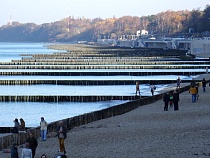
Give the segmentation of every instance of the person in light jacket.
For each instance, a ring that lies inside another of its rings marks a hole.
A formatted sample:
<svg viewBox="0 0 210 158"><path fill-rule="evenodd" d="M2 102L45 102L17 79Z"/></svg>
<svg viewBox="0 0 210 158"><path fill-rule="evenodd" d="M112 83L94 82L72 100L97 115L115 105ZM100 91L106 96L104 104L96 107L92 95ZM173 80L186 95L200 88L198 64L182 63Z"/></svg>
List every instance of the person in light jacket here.
<svg viewBox="0 0 210 158"><path fill-rule="evenodd" d="M45 117L41 117L40 125L41 139L42 141L46 141L47 127L47 123L44 118Z"/></svg>
<svg viewBox="0 0 210 158"><path fill-rule="evenodd" d="M21 158L32 158L32 151L29 147L29 143L27 142L26 141L25 146L22 151L22 154Z"/></svg>

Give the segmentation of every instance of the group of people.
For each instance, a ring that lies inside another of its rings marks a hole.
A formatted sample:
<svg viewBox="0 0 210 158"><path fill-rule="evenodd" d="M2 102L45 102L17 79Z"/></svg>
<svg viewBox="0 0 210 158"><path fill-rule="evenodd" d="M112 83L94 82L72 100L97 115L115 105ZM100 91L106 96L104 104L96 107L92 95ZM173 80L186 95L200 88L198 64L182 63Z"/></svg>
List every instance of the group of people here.
<svg viewBox="0 0 210 158"><path fill-rule="evenodd" d="M137 95L141 96L140 91L140 82L138 81L136 81L136 97ZM152 84L150 87L151 92L152 96L153 96L156 89L156 86Z"/></svg>
<svg viewBox="0 0 210 158"><path fill-rule="evenodd" d="M194 102L198 101L199 96L198 89L198 85L195 84L195 82L192 82L189 90L189 94L190 92L192 96L192 103L196 103ZM206 91L206 87L207 83L205 79L206 78L203 78L200 85L202 87L204 94Z"/></svg>
<svg viewBox="0 0 210 158"><path fill-rule="evenodd" d="M180 110L179 109L178 102L180 101L179 94L179 90L177 87L177 89L172 92L174 93L169 94L169 92L166 92L163 97L164 107L164 111L168 111L169 103L171 108L172 106L174 107L174 111Z"/></svg>
<svg viewBox="0 0 210 158"><path fill-rule="evenodd" d="M169 94L169 92L166 92L163 97L164 107L164 111L168 111L168 106L170 102L170 105L174 104L174 110L179 110L178 104L179 98L179 90L181 81L179 77L178 76L177 83L177 89L172 93L174 94ZM192 103L196 103L194 102L198 101L199 96L198 89L198 85L196 85L196 83L192 81L190 86L189 93L191 93L192 97ZM207 83L204 77L201 82L201 83L200 87L201 86L203 90L203 92L206 92L206 85ZM210 84L209 85L210 87Z"/></svg>
<svg viewBox="0 0 210 158"><path fill-rule="evenodd" d="M33 133L30 133L28 138L27 139L21 154L21 158L34 158L36 151L37 145L38 147L38 142L36 138L34 137ZM11 158L19 158L18 149L18 144L14 142L12 145L11 150Z"/></svg>
<svg viewBox="0 0 210 158"><path fill-rule="evenodd" d="M19 131L25 131L25 122L21 117L20 120L20 124L17 118L14 118L16 119L12 122L14 122L14 126L12 130L12 133L19 133Z"/></svg>
<svg viewBox="0 0 210 158"><path fill-rule="evenodd" d="M26 140L26 142L24 145L24 147L21 154L22 155L21 158L34 158L36 154L36 149L38 145L38 141L37 139L31 131L29 134L29 136ZM66 150L65 148L64 141L67 136L68 129L66 125L65 125L63 121L59 121L58 124L57 128L57 132L59 143L59 152L63 154L64 155L66 154ZM47 129L47 123L44 118L45 117L41 117L40 126L40 133L41 139L42 141L46 141ZM18 145L15 141L12 145L11 150L11 158L19 158L18 149ZM16 120L15 118L14 123L15 130L17 127L17 130L16 132L17 134L20 128L20 125L17 118ZM48 157L44 154L40 157L42 158L46 158Z"/></svg>

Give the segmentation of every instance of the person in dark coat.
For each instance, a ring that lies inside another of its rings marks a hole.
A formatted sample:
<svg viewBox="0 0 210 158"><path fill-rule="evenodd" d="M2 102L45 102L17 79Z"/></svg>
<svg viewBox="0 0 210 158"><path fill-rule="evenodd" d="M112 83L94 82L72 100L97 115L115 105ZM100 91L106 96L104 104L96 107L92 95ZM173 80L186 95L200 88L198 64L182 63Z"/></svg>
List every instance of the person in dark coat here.
<svg viewBox="0 0 210 158"><path fill-rule="evenodd" d="M173 108L173 92L170 92L169 97L170 95L170 108Z"/></svg>
<svg viewBox="0 0 210 158"><path fill-rule="evenodd" d="M178 90L175 90L173 94L173 98L174 108L175 111L179 110L178 101L179 103L179 94Z"/></svg>
<svg viewBox="0 0 210 158"><path fill-rule="evenodd" d="M168 111L168 107L170 99L169 91L168 93L167 91L164 95L163 99L164 105L164 111Z"/></svg>
<svg viewBox="0 0 210 158"><path fill-rule="evenodd" d="M29 143L29 147L32 151L32 158L34 158L34 157L36 153L36 149L38 145L38 141L37 140L34 136L33 133L30 133L29 136L29 138L25 141Z"/></svg>
<svg viewBox="0 0 210 158"><path fill-rule="evenodd" d="M204 77L202 81L203 92L206 92L206 81Z"/></svg>
<svg viewBox="0 0 210 158"><path fill-rule="evenodd" d="M57 131L59 142L60 153L61 152L63 152L65 155L66 151L65 148L64 141L67 136L68 129L66 125L65 126L63 121L59 121L59 123L57 127Z"/></svg>
<svg viewBox="0 0 210 158"><path fill-rule="evenodd" d="M13 143L11 149L11 158L19 158L18 151L18 145L15 143Z"/></svg>
<svg viewBox="0 0 210 158"><path fill-rule="evenodd" d="M181 81L180 77L178 77L177 82L177 88L180 88L181 86Z"/></svg>

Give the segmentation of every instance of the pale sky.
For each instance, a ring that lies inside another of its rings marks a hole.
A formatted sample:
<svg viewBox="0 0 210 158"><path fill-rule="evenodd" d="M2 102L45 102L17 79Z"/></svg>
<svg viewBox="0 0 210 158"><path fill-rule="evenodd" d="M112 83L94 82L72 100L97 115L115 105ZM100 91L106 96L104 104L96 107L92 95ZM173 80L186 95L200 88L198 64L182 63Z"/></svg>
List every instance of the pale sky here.
<svg viewBox="0 0 210 158"><path fill-rule="evenodd" d="M80 17L91 18L91 19L99 17L104 19L108 18L112 18L114 16L117 18L128 15L131 16L136 16L140 17L144 15L149 15L156 14L160 12L170 10L174 11L183 10L188 9L186 10L198 9L203 10L207 4L210 4L209 0L156 0L94 0L0 0L0 26L7 24L11 16L13 21L17 21L23 23L33 22L37 24L49 23L50 22L58 21L69 16Z"/></svg>

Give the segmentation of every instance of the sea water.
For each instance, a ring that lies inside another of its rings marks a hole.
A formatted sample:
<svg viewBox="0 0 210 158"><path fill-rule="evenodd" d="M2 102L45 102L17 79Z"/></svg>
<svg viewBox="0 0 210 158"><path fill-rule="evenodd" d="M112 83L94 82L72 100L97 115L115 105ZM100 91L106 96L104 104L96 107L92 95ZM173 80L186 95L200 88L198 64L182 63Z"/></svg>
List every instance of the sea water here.
<svg viewBox="0 0 210 158"><path fill-rule="evenodd" d="M25 54L27 55L32 54L30 55L37 54L51 54L55 52L67 52L64 50L60 50L48 49L47 47L48 43L14 43L0 42L0 62L10 62L12 60L20 60L25 57L27 57L23 55Z"/></svg>
<svg viewBox="0 0 210 158"><path fill-rule="evenodd" d="M106 108L126 102L127 101L109 101L103 102L104 101L100 102L83 103L75 102L57 102L53 103L41 102L0 102L0 119L1 117L0 124L1 127L13 127L13 120L16 118L20 119L22 117L25 121L27 127L35 127L39 125L40 119L41 117L45 117L46 121L50 123L51 122L79 115ZM29 55L36 54L51 54L57 52L65 52L67 51L48 49L45 43L0 43L0 62L9 62L13 60L20 60L25 57L29 57L24 55L25 54ZM85 89L79 92L78 90L61 85L62 86L50 85L33 85L27 86L23 85L14 85L8 86L0 85L0 94L3 95L64 95L70 95L77 92L77 95L82 93L84 94L90 90ZM0 76L1 80L8 80L7 76ZM22 79L26 77L20 76L16 76L16 78ZM10 79L15 79L15 76L10 76ZM43 77L44 81L47 78Z"/></svg>
<svg viewBox="0 0 210 158"><path fill-rule="evenodd" d="M42 118L43 116L48 123L75 116L103 109L126 102L127 101L109 101L103 102L90 102L86 103L72 102L54 102L56 103L38 102L0 102L0 109L1 107L0 118L1 118L0 125L2 127L14 127L13 120L16 118L21 119L19 118L23 118L25 122L27 127L34 127L39 126L41 116Z"/></svg>
<svg viewBox="0 0 210 158"><path fill-rule="evenodd" d="M34 127L38 126L41 117L45 117L46 121L50 123L50 122L79 115L90 112L103 109L112 106L126 102L128 101L106 101L104 102L78 103L70 102L58 102L54 103L36 102L0 102L0 109L1 107L0 116L0 126L6 127L7 126L13 126L13 120L16 118L20 119L22 117L25 121L27 127ZM96 85L86 86L74 85L76 86L68 85L10 85L6 86L4 85L0 85L0 94L3 95L88 95L135 95L135 84L133 85ZM20 60L25 57L24 54L51 54L57 52L65 52L65 51L49 49L47 48L45 43L0 43L0 62L9 62L12 60ZM71 80L80 80L87 79L110 80L114 79L115 80L123 79L128 80L149 80L153 78L162 80L166 77L164 76L100 76L57 76L0 76L0 79L5 80L10 80L27 79L36 80L37 78L45 80L49 79L56 80L62 79ZM140 84L141 95L151 95L149 84ZM156 94L158 91L167 87L167 85L157 85ZM183 80L193 78L190 76L179 76ZM166 79L176 80L177 76L172 75ZM0 71L12 71L4 69ZM11 70L14 71L24 71L22 70Z"/></svg>

